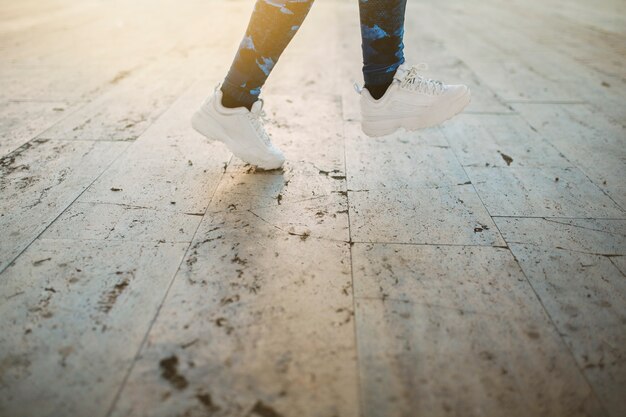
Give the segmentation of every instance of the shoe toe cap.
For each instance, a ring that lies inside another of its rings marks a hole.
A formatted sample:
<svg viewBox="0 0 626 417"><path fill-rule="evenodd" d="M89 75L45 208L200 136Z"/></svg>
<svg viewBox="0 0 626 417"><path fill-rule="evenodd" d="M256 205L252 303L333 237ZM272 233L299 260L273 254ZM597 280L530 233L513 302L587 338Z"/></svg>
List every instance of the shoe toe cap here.
<svg viewBox="0 0 626 417"><path fill-rule="evenodd" d="M455 97L453 98L464 96L470 94L470 92L469 87L468 87L464 85L449 85L447 89L447 94L451 97Z"/></svg>
<svg viewBox="0 0 626 417"><path fill-rule="evenodd" d="M267 155L257 164L260 168L267 169L277 169L281 167L284 163L286 159L284 155L278 148L272 147Z"/></svg>

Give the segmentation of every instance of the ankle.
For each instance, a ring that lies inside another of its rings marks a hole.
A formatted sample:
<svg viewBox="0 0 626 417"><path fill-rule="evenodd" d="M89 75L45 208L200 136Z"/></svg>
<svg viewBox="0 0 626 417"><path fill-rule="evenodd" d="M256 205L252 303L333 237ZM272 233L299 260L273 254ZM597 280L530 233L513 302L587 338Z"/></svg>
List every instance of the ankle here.
<svg viewBox="0 0 626 417"><path fill-rule="evenodd" d="M227 91L226 92L223 88L221 89L222 95L221 105L226 108L233 108L244 107L250 110L252 106L253 102L246 102L239 100Z"/></svg>
<svg viewBox="0 0 626 417"><path fill-rule="evenodd" d="M390 82L385 84L375 85L365 84L364 87L365 88L369 91L370 95L376 100L378 100L382 97L383 97L391 83L392 82Z"/></svg>

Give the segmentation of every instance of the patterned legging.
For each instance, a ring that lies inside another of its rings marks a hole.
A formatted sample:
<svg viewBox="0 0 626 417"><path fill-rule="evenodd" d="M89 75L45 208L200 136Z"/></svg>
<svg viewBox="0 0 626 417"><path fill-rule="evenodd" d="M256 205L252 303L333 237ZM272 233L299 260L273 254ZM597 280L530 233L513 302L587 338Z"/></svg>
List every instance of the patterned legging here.
<svg viewBox="0 0 626 417"><path fill-rule="evenodd" d="M311 8L314 0L257 0L244 37L221 89L229 97L242 105L249 106L258 99L261 89L280 56L295 34ZM396 70L404 61L403 49L404 19L406 0L358 0L361 25L363 60L363 72L365 84L373 86L388 85L392 80Z"/></svg>

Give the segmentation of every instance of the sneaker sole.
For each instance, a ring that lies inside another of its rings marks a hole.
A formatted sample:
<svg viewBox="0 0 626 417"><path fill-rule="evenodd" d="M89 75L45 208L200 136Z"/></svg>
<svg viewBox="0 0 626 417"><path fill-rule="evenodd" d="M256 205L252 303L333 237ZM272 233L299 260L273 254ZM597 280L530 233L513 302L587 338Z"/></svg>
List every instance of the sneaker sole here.
<svg viewBox="0 0 626 417"><path fill-rule="evenodd" d="M193 115L191 119L191 124L193 129L205 137L210 141L218 141L224 143L229 150L236 156L246 162L265 170L279 169L283 164L269 164L265 162L252 162L238 151L237 146L231 141L229 136L220 125L215 122L210 116L205 114L202 110L198 110Z"/></svg>
<svg viewBox="0 0 626 417"><path fill-rule="evenodd" d="M408 131L413 131L438 125L460 113L471 101L471 94L468 89L468 92L454 101L451 105L433 112L424 116L416 118L405 118L368 121L362 121L362 129L365 134L370 137L379 137L391 134L402 128Z"/></svg>

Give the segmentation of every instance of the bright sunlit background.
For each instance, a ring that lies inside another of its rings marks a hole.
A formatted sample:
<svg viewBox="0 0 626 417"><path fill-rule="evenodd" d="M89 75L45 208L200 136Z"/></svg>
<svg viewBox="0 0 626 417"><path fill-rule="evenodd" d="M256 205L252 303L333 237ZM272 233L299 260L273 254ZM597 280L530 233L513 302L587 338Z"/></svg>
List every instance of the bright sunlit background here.
<svg viewBox="0 0 626 417"><path fill-rule="evenodd" d="M408 0L404 44L408 62L429 64L426 76L470 86L473 100L463 113L435 128L371 139L362 133L359 99L352 82L362 82L358 0L316 0L309 16L277 64L262 93L268 115L266 128L288 159L282 170L258 171L234 157L221 142L209 142L190 128L189 118L227 73L252 11L254 0L0 0L0 417L174 417L440 417L623 417L626 409L626 105L626 1L620 0Z"/></svg>

